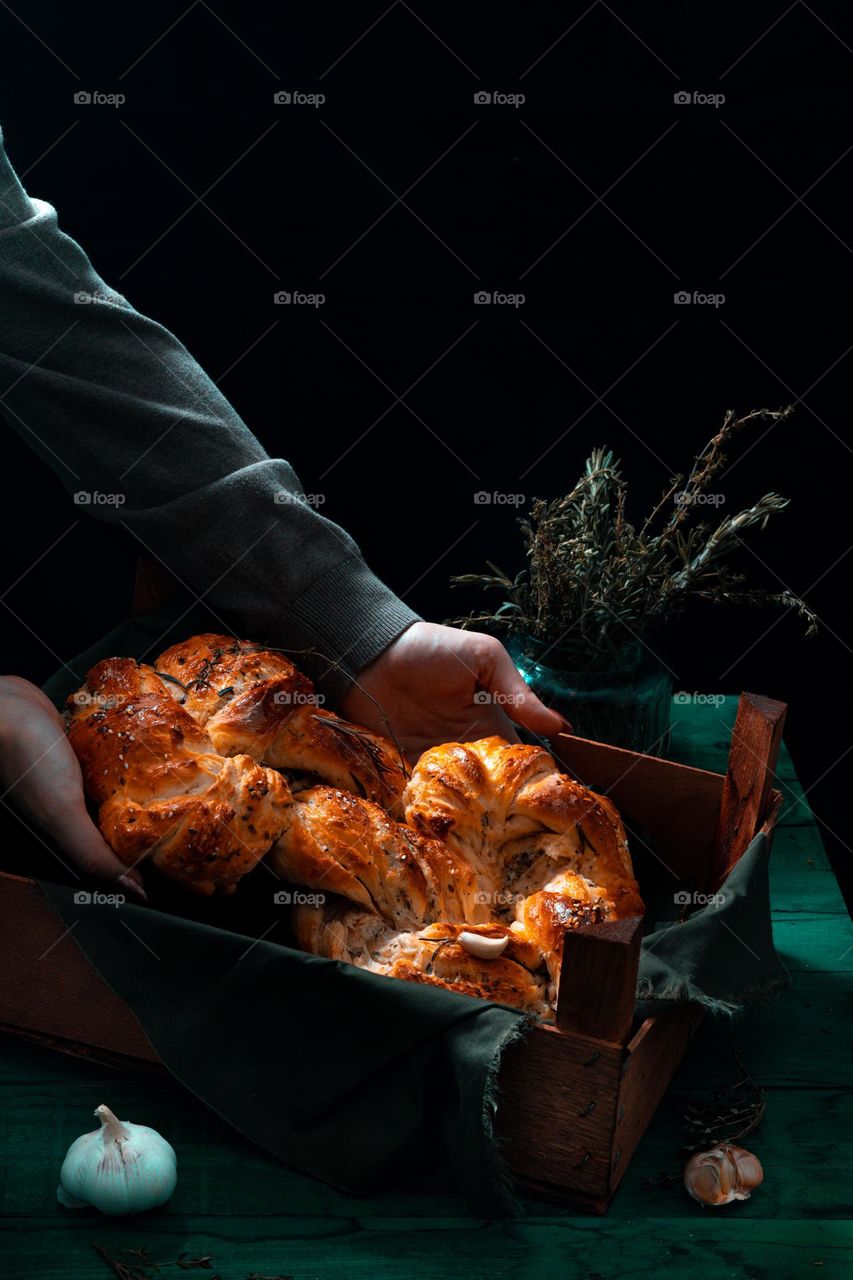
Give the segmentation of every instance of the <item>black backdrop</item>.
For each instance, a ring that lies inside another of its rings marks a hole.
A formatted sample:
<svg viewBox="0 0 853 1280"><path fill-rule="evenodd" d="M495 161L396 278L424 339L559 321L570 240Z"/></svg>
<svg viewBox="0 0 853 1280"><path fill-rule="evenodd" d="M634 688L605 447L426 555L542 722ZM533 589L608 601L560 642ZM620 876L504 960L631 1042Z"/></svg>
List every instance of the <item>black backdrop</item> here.
<svg viewBox="0 0 853 1280"><path fill-rule="evenodd" d="M474 502L477 490L552 496L570 487L592 445L609 443L622 459L639 513L712 434L725 410L798 403L790 423L745 439L722 483L729 510L772 489L792 497L791 508L741 553L756 582L804 593L823 621L820 638L807 642L795 618L696 608L677 630L678 686L687 691L752 689L791 701L787 738L841 875L850 860L845 820L851 699L848 628L850 439L847 383L853 360L853 233L848 212L853 153L853 15L844 3L558 3L226 4L31 4L2 8L2 119L12 160L31 194L51 201L106 280L183 339L271 452L286 455L326 512L354 534L373 567L425 616L440 620L475 602L448 591L448 576L494 561L520 568L513 507ZM5 430L2 664L37 681L127 613L136 550L122 534L86 519L10 430ZM324 294L322 306L274 304L276 291ZM521 305L475 305L477 290L525 295ZM121 107L74 102L80 90L126 96ZM725 296L721 304L673 302L677 290ZM325 95L325 103L274 103L275 92Z"/></svg>

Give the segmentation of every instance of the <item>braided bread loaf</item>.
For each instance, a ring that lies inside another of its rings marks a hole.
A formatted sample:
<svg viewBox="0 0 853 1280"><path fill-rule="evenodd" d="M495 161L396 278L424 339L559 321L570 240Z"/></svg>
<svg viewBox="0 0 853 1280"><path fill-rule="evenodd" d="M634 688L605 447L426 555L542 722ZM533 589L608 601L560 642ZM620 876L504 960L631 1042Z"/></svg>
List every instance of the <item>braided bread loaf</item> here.
<svg viewBox="0 0 853 1280"><path fill-rule="evenodd" d="M465 899L456 898L456 914L425 914L420 930L407 929L377 902L372 913L338 904L298 908L295 926L299 943L306 949L393 976L436 982L524 1007L545 1016L555 1004L565 930L580 923L620 919L644 912L621 820L610 802L567 778L543 748L507 742L497 736L468 744L444 744L422 754L404 793L407 824L423 836L439 840L468 867L476 881L475 907L471 908L470 881ZM273 850L272 861L286 876L310 875L306 883L320 885L312 869L278 853L284 838ZM495 938L497 946L484 949L477 935ZM495 959L481 959L484 950L493 951ZM536 975L545 967L548 983ZM481 908L488 912L485 930Z"/></svg>
<svg viewBox="0 0 853 1280"><path fill-rule="evenodd" d="M69 739L81 765L87 796L98 808L98 824L105 839L128 866L147 856L164 872L207 894L219 887L230 893L240 878L257 864L284 828L290 789L281 775L244 754L226 758L216 752L209 737L173 699L153 669L130 659L112 658L97 664L88 674L86 685L69 699Z"/></svg>
<svg viewBox="0 0 853 1280"><path fill-rule="evenodd" d="M68 732L104 837L128 866L147 856L161 871L201 893L233 892L238 881L265 856L277 876L329 895L321 906L295 908L294 929L303 949L409 981L440 985L523 1008L546 1019L553 1016L565 930L583 921L618 919L643 912L621 821L612 804L564 776L544 749L492 739L436 746L422 755L403 792L404 768L386 741L315 707L312 684L284 657L247 642L206 634L170 648L153 667L120 657L98 663L69 703ZM406 824L396 821L386 809L404 809ZM336 785L312 785L320 777Z"/></svg>
<svg viewBox="0 0 853 1280"><path fill-rule="evenodd" d="M261 646L222 635L197 635L165 651L155 664L173 696L206 731L219 755L231 756L243 753L275 769L299 772L303 785L306 778L327 782L381 804L391 812L401 813L400 797L408 772L402 759L387 740L324 709L311 681L282 655Z"/></svg>
<svg viewBox="0 0 853 1280"><path fill-rule="evenodd" d="M80 762L87 795L98 808L98 824L107 842L127 865L148 857L163 872L201 893L230 892L278 840L280 875L345 895L407 927L432 915L454 916L456 895L469 900L464 910L476 913L474 877L462 859L446 846L394 821L381 806L337 787L308 785L319 775L363 791L373 788L398 808L404 774L389 742L293 696L298 691L309 697L313 687L287 660L251 644L203 635L169 650L154 668L130 659L110 658L91 668L85 685L68 699L68 737ZM185 679L174 678L168 668L180 670ZM260 763L274 759L276 769Z"/></svg>

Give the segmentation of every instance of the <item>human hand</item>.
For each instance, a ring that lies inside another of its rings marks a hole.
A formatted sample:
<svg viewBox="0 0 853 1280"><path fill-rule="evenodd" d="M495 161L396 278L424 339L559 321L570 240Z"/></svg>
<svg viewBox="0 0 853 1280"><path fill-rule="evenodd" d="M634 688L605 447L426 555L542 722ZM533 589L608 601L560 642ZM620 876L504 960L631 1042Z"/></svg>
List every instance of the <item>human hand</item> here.
<svg viewBox="0 0 853 1280"><path fill-rule="evenodd" d="M442 742L469 741L496 734L514 742L518 740L512 721L545 738L572 729L560 714L545 707L525 683L502 643L486 634L420 621L409 626L376 660L364 669L345 696L340 710L346 718L383 734L393 733L404 753L413 761L427 748Z"/></svg>
<svg viewBox="0 0 853 1280"><path fill-rule="evenodd" d="M146 899L138 871L130 870L121 862L103 839L87 812L80 766L68 741L61 717L45 694L30 682L14 676L0 677L0 796L7 797L57 843L80 870L89 876L118 882L140 901Z"/></svg>

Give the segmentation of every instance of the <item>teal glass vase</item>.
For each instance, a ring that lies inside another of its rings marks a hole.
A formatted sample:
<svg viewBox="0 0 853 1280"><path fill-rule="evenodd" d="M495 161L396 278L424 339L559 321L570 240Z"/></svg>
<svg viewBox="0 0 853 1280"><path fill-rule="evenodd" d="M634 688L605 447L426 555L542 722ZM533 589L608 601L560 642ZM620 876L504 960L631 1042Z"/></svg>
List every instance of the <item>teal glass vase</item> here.
<svg viewBox="0 0 853 1280"><path fill-rule="evenodd" d="M622 650L612 665L602 670L573 670L562 663L560 648L526 636L511 636L506 646L525 681L544 704L557 710L569 720L578 736L643 753L665 757L669 750L673 681L671 673L653 653L639 642L634 642Z"/></svg>

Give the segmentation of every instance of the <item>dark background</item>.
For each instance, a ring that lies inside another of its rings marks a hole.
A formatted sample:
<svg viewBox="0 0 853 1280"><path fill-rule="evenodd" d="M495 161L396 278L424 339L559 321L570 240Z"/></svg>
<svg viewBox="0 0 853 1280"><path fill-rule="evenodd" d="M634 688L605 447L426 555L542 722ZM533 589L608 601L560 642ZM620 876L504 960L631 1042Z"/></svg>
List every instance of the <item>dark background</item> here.
<svg viewBox="0 0 853 1280"><path fill-rule="evenodd" d="M623 460L637 517L715 431L725 410L798 405L789 423L743 438L720 484L728 512L774 489L793 502L741 555L756 583L804 594L823 622L818 639L806 641L794 616L696 607L673 637L679 688L687 691L756 690L791 702L786 739L849 895L846 787L850 786L849 499L851 452L847 383L853 362L851 180L853 165L853 15L846 4L547 3L231 5L148 3L140 6L34 4L0 13L3 70L0 112L10 156L30 194L51 201L106 281L182 338L270 451L288 458L326 513L352 532L374 569L426 617L440 620L478 603L448 590L450 574L481 569L487 556L513 572L523 563L511 507L474 504L479 489L552 497L572 486L591 447L608 443ZM87 519L11 430L5 427L2 666L39 681L128 613L136 549L121 533ZM322 308L274 306L276 289L324 293ZM473 305L478 288L526 295L520 308ZM78 89L126 94L122 107L75 105ZM278 89L327 95L322 107L273 104ZM722 306L673 304L677 289L725 294ZM524 106L475 105L475 92L524 93ZM723 105L675 104L675 92L725 94Z"/></svg>

